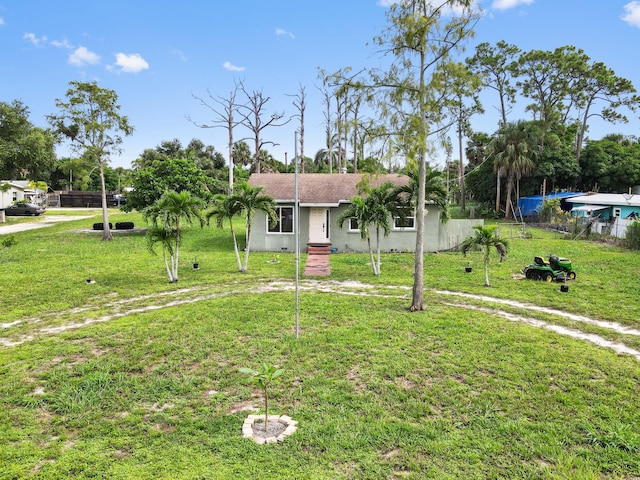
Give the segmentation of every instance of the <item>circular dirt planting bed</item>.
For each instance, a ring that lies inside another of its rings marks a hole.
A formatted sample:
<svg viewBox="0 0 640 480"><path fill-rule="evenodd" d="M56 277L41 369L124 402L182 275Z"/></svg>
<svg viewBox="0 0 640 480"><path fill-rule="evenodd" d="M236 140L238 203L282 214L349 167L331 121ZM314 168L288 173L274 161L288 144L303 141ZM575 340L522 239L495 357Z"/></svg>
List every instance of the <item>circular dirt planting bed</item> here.
<svg viewBox="0 0 640 480"><path fill-rule="evenodd" d="M282 442L288 436L292 434L296 431L298 422L285 415L280 416L276 415L269 415L267 427L265 429L264 420L264 415L255 415L251 414L245 420L242 429L242 433L245 438L252 438L256 443L260 444Z"/></svg>

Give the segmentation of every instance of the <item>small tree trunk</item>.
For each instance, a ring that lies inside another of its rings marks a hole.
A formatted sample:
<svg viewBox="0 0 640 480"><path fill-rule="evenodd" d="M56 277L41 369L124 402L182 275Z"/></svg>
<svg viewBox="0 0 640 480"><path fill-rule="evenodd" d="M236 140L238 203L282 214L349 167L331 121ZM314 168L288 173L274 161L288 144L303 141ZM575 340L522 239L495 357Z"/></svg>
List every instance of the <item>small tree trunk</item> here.
<svg viewBox="0 0 640 480"><path fill-rule="evenodd" d="M250 241L251 229L250 224L252 220L248 218L247 220L246 235L246 243L245 248L244 263L243 267L242 272L246 272L248 268L249 250Z"/></svg>
<svg viewBox="0 0 640 480"><path fill-rule="evenodd" d="M501 176L499 172L497 174L496 199L496 203L495 210L497 215L499 216L500 214L500 206L501 200L500 202L501 190Z"/></svg>
<svg viewBox="0 0 640 480"><path fill-rule="evenodd" d="M381 253L380 246L380 235L379 228L376 229L376 233L377 239L376 238L377 248L377 257L376 262L377 260L377 275L381 275L381 261L380 257Z"/></svg>
<svg viewBox="0 0 640 480"><path fill-rule="evenodd" d="M419 164L419 181L418 198L416 208L416 245L414 263L414 280L412 294L412 303L410 307L410 311L421 311L425 309L424 304L424 226L425 204L425 187L426 165L426 152L421 154Z"/></svg>
<svg viewBox="0 0 640 480"><path fill-rule="evenodd" d="M485 282L485 286L489 287L490 286L489 282L488 271L488 265L489 257L490 256L486 255L484 257L484 264Z"/></svg>
<svg viewBox="0 0 640 480"><path fill-rule="evenodd" d="M104 175L103 163L101 159L99 159L99 170L101 185L101 193L103 224L103 241L108 241L112 240L112 236L111 231L109 227L108 210L106 196L106 191Z"/></svg>
<svg viewBox="0 0 640 480"><path fill-rule="evenodd" d="M376 262L374 257L373 250L371 243L370 235L368 234L367 233L368 250L369 248L370 258L372 268L374 275L378 275L376 266Z"/></svg>
<svg viewBox="0 0 640 480"><path fill-rule="evenodd" d="M166 247L163 246L163 258L165 266L165 267L168 277L170 283L174 283L174 282L172 274L172 269L170 265L169 259L167 257Z"/></svg>
<svg viewBox="0 0 640 480"><path fill-rule="evenodd" d="M267 390L265 387L264 391L265 409L265 419L264 423L265 427L265 434L268 426L268 397Z"/></svg>
<svg viewBox="0 0 640 480"><path fill-rule="evenodd" d="M238 269L241 273L242 270L242 264L239 252L237 241L234 230L232 221L230 218L230 228L233 240L234 246L234 250L237 262L238 268Z"/></svg>

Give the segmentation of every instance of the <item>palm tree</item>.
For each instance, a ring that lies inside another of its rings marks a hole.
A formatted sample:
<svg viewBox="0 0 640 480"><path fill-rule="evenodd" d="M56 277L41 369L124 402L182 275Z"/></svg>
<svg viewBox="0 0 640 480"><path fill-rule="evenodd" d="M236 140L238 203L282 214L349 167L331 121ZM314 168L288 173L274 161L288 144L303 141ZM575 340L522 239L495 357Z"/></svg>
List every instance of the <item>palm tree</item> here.
<svg viewBox="0 0 640 480"><path fill-rule="evenodd" d="M369 205L361 196L356 196L351 198L349 207L343 212L337 220L338 225L341 229L345 221L349 221L353 218L356 220L361 238L367 240L368 247L370 255L370 259L374 275L378 275L379 274L376 269L377 265L374 256L372 248L369 228L371 221L371 214L369 210Z"/></svg>
<svg viewBox="0 0 640 480"><path fill-rule="evenodd" d="M425 184L425 202L436 206L440 208L442 212L441 219L442 222L447 222L449 218L449 206L447 189L440 172L426 165ZM409 205L416 209L418 199L419 177L417 168L410 168L407 173L410 179L408 185L402 186L397 188L398 194L406 194ZM425 210L425 215L429 212Z"/></svg>
<svg viewBox="0 0 640 480"><path fill-rule="evenodd" d="M215 218L216 224L218 228L223 228L225 220L229 220L231 234L233 239L234 249L235 254L239 271L242 271L242 264L240 256L236 237L233 225L233 218L242 212L242 207L235 196L219 194L214 196L213 207L207 212L206 217L208 223L211 218Z"/></svg>
<svg viewBox="0 0 640 480"><path fill-rule="evenodd" d="M500 263L504 260L508 251L508 241L500 238L496 232L498 225L487 225L489 226L478 225L474 226L475 234L466 239L461 246L461 250L465 256L470 250L480 250L483 256L485 279L485 286L490 287L488 275L488 266L489 258L492 247L495 248L500 257Z"/></svg>
<svg viewBox="0 0 640 480"><path fill-rule="evenodd" d="M237 184L234 189L233 200L230 201L238 204L240 211L244 212L246 221L245 240L245 248L244 263L239 271L246 272L248 267L248 263L252 223L257 211L263 211L269 218L271 224L275 225L278 221L276 213L276 205L272 197L265 195L261 195L264 188L260 186L252 187L244 181Z"/></svg>
<svg viewBox="0 0 640 480"><path fill-rule="evenodd" d="M362 238L367 240L373 272L377 277L381 272L380 230L384 232L385 237L391 232L390 218L397 217L406 218L406 209L400 195L398 188L389 181L376 188L365 187L360 194L367 194L364 198L358 196L351 199L351 204L338 219L338 223L341 228L345 220L355 217ZM370 226L375 227L376 243L376 254L374 255L371 243Z"/></svg>
<svg viewBox="0 0 640 480"><path fill-rule="evenodd" d="M487 147L487 151L494 154L494 170L498 177L498 187L496 205L498 214L500 210L500 178L504 176L507 180L506 204L505 209L505 218L513 218L511 199L515 184L522 176L530 173L534 167L533 159L536 154L540 142L538 133L533 123L521 120L515 123L511 122L502 126L495 137L490 141Z"/></svg>
<svg viewBox="0 0 640 480"><path fill-rule="evenodd" d="M319 169L319 171L322 171L325 165L329 166L329 171L332 172L332 166L335 162L337 165L337 147L338 137L334 134L331 138L327 138L326 142L327 144L327 148L324 148L317 151L314 157L314 163Z"/></svg>
<svg viewBox="0 0 640 480"><path fill-rule="evenodd" d="M240 165L245 166L250 164L252 160L253 156L247 143L243 141L239 141L234 143L232 151L233 153L233 160L235 165Z"/></svg>
<svg viewBox="0 0 640 480"><path fill-rule="evenodd" d="M200 199L192 196L187 190L179 193L173 191L168 191L152 206L145 210L144 215L146 219L151 219L153 226L147 234L147 240L149 251L154 252L153 247L158 242L162 244L164 261L170 283L178 282L179 251L181 242L181 220L184 219L188 224L192 224L195 219L202 221L200 210L202 203Z"/></svg>

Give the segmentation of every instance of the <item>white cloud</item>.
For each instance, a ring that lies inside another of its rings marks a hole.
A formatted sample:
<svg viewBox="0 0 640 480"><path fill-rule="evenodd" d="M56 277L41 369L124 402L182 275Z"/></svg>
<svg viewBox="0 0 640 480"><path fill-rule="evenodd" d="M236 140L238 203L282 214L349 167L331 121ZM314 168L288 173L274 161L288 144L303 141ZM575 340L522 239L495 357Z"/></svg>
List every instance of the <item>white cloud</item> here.
<svg viewBox="0 0 640 480"><path fill-rule="evenodd" d="M232 64L228 61L225 61L223 65L223 66L226 70L233 71L243 71L247 68L243 67L239 67Z"/></svg>
<svg viewBox="0 0 640 480"><path fill-rule="evenodd" d="M5 23L3 18L1 16L0 18L0 26L3 26Z"/></svg>
<svg viewBox="0 0 640 480"><path fill-rule="evenodd" d="M629 24L633 26L640 27L640 1L632 1L624 6L625 15L621 16L622 20Z"/></svg>
<svg viewBox="0 0 640 480"><path fill-rule="evenodd" d="M276 35L279 36L287 36L293 39L295 39L295 37L292 33L287 31L284 29L280 28L276 28L275 31Z"/></svg>
<svg viewBox="0 0 640 480"><path fill-rule="evenodd" d="M27 40L34 45L34 46L39 47L42 43L47 41L47 37L45 36L41 37L37 37L35 34L31 33L25 33L23 37L22 38Z"/></svg>
<svg viewBox="0 0 640 480"><path fill-rule="evenodd" d="M143 59L139 54L131 54L117 53L116 56L116 65L120 68L122 72L131 73L137 73L141 71L145 70L149 68L148 62Z"/></svg>
<svg viewBox="0 0 640 480"><path fill-rule="evenodd" d="M520 5L528 5L534 3L535 0L495 0L492 4L492 8L499 10L505 10L509 9L514 8Z"/></svg>
<svg viewBox="0 0 640 480"><path fill-rule="evenodd" d="M50 42L51 45L58 48L65 48L69 49L73 48L73 45L69 43L70 42L66 39L62 40L63 41L54 40Z"/></svg>
<svg viewBox="0 0 640 480"><path fill-rule="evenodd" d="M86 47L78 47L74 52L69 55L68 63L78 66L82 66L88 64L95 64L99 63L100 59L98 55L93 52L89 51Z"/></svg>

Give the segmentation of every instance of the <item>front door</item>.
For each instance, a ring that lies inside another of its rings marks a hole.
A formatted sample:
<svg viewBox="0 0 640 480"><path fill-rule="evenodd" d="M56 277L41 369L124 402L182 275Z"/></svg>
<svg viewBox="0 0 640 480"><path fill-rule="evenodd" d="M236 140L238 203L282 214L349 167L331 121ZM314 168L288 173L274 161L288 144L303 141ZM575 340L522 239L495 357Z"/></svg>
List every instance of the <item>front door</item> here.
<svg viewBox="0 0 640 480"><path fill-rule="evenodd" d="M329 243L329 210L325 208L310 208L309 221L309 243Z"/></svg>

